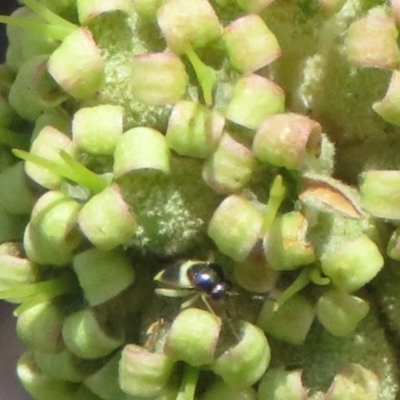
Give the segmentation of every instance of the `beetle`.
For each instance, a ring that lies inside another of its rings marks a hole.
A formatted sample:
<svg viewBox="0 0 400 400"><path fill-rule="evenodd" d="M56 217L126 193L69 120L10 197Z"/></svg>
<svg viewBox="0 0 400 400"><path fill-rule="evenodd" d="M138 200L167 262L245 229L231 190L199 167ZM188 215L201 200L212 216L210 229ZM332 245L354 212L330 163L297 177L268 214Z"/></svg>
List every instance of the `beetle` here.
<svg viewBox="0 0 400 400"><path fill-rule="evenodd" d="M225 298L230 294L231 284L225 277L221 266L213 262L202 261L198 260L181 260L171 264L157 274L153 279L163 286L154 290L157 294L169 297L184 297L193 296L182 304L180 308L186 308L193 304L200 297L204 303L212 314L215 314L210 305L207 299L218 300Z"/></svg>

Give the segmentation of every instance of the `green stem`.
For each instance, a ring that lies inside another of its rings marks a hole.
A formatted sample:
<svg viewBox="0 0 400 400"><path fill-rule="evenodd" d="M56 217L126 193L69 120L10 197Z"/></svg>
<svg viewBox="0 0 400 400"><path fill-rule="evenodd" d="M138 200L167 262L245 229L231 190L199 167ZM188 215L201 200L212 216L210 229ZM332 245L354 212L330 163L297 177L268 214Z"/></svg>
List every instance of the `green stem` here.
<svg viewBox="0 0 400 400"><path fill-rule="evenodd" d="M23 0L24 4L28 7L45 21L49 24L53 26L59 26L63 28L67 31L68 30L70 34L79 27L66 20L50 10L35 0Z"/></svg>
<svg viewBox="0 0 400 400"><path fill-rule="evenodd" d="M99 193L105 189L108 185L107 179L101 176L96 174L85 167L63 151L59 152L61 156L65 163L65 164L49 160L39 156L26 152L26 151L14 149L13 154L17 157L26 161L30 162L47 169L67 179L90 189L92 192Z"/></svg>
<svg viewBox="0 0 400 400"><path fill-rule="evenodd" d="M273 309L277 311L288 299L301 290L311 282L310 276L312 271L312 268L304 268L303 270L296 279L290 286L277 296Z"/></svg>
<svg viewBox="0 0 400 400"><path fill-rule="evenodd" d="M32 284L19 285L0 291L0 299L6 300L9 299L16 299L21 298L25 299L19 307L13 313L17 316L28 309L42 302L48 301L63 294L74 292L77 288L76 281L71 274L66 274L64 276L50 280Z"/></svg>
<svg viewBox="0 0 400 400"><path fill-rule="evenodd" d="M284 184L283 179L281 175L277 175L274 180L271 187L268 202L264 214L264 219L262 231L264 233L268 232L272 223L275 218L278 211L285 197L286 193L286 188Z"/></svg>
<svg viewBox="0 0 400 400"><path fill-rule="evenodd" d="M71 30L66 28L62 26L55 26L51 25L41 22L33 21L22 18L11 16L6 16L0 15L0 23L2 23L17 26L34 31L46 37L52 38L56 40L62 40L71 33Z"/></svg>
<svg viewBox="0 0 400 400"><path fill-rule="evenodd" d="M190 45L187 45L187 49L185 53L193 67L197 76L197 78L202 88L204 99L207 105L207 106L211 106L213 101L212 96L212 91L216 81L215 71L211 67L207 66L202 62L193 49Z"/></svg>
<svg viewBox="0 0 400 400"><path fill-rule="evenodd" d="M185 365L185 366L183 379L177 396L176 400L194 400L195 391L200 372L200 369L195 368L188 364Z"/></svg>

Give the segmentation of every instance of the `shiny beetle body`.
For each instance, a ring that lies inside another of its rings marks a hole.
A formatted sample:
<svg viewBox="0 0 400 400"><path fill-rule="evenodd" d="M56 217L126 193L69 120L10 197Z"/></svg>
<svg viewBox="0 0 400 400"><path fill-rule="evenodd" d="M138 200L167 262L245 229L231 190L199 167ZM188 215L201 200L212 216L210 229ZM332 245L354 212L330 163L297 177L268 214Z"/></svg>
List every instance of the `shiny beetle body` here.
<svg viewBox="0 0 400 400"><path fill-rule="evenodd" d="M195 260L184 260L173 263L158 273L154 279L164 287L156 289L156 293L168 297L179 297L194 296L182 304L182 309L192 304L200 297L211 312L213 312L206 298L214 300L222 299L228 296L230 288L230 282L225 279L222 268L217 264L210 262Z"/></svg>

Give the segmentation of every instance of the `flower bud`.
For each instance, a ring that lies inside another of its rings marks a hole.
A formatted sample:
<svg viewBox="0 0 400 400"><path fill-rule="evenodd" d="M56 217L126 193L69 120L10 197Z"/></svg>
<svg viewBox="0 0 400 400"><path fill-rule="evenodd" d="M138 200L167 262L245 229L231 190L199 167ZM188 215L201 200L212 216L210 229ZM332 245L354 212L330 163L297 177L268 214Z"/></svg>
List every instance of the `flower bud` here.
<svg viewBox="0 0 400 400"><path fill-rule="evenodd" d="M94 372L100 365L98 361L84 360L78 358L66 349L59 352L53 353L35 351L34 356L37 364L41 371L51 377L63 381L75 382L76 383L80 382L87 376Z"/></svg>
<svg viewBox="0 0 400 400"><path fill-rule="evenodd" d="M281 50L276 38L272 32L267 27L261 17L255 14L250 14L236 20L225 28L222 38L226 48L228 58L232 67L242 73L253 72L265 66L273 61L281 55Z"/></svg>
<svg viewBox="0 0 400 400"><path fill-rule="evenodd" d="M32 211L30 223L33 227L37 228L50 244L50 242L57 246L62 242L70 245L71 251L79 244L80 238L75 226L77 218L81 205L77 202L66 195L61 191L55 190L47 192L39 198Z"/></svg>
<svg viewBox="0 0 400 400"><path fill-rule="evenodd" d="M119 364L121 357L121 353L119 350L114 356L103 365L100 369L96 371L84 380L84 385L89 388L91 392L92 392L98 396L103 400L108 400L125 399L126 395L121 389L119 383L119 378L118 374Z"/></svg>
<svg viewBox="0 0 400 400"><path fill-rule="evenodd" d="M48 55L41 55L33 58L23 65L19 72L15 81L10 91L9 98L10 102L20 115L32 119L39 116L36 112L53 108L59 105L67 99L67 94L60 88L49 74L47 68Z"/></svg>
<svg viewBox="0 0 400 400"><path fill-rule="evenodd" d="M19 7L11 14L11 18L16 18L27 22L26 27L22 24L22 26L13 25L11 23L7 25L7 36L9 43L7 50L6 64L16 71L18 71L23 65L27 61L39 55L49 54L56 49L59 44L59 41L42 32L39 32L28 28L28 24L32 22L39 24L43 22L42 18L27 7Z"/></svg>
<svg viewBox="0 0 400 400"><path fill-rule="evenodd" d="M75 113L72 126L73 142L81 151L96 155L113 155L118 138L123 134L123 107L115 105L99 105L99 106L88 108L82 108Z"/></svg>
<svg viewBox="0 0 400 400"><path fill-rule="evenodd" d="M381 397L379 387L379 380L375 373L359 364L349 364L341 369L339 373L336 376L330 388L325 397L325 400L377 400Z"/></svg>
<svg viewBox="0 0 400 400"><path fill-rule="evenodd" d="M103 84L104 78L104 63L100 52L95 43L89 30L84 28L78 28L66 37L62 43L50 56L48 63L48 68L49 72L56 82L69 94L74 98L81 99L89 97L93 95L100 89Z"/></svg>
<svg viewBox="0 0 400 400"><path fill-rule="evenodd" d="M347 55L350 62L359 66L393 69L397 67L400 53L397 44L397 38L398 34L395 23L392 17L387 16L383 14L371 13L369 15L355 22L349 27L347 35Z"/></svg>
<svg viewBox="0 0 400 400"><path fill-rule="evenodd" d="M124 347L119 365L119 381L121 389L125 392L133 396L144 397L156 397L167 383L171 373L174 363L172 359L162 354L152 353L141 347L133 344Z"/></svg>
<svg viewBox="0 0 400 400"><path fill-rule="evenodd" d="M157 16L158 23L165 37L169 48L173 51L179 54L185 52L188 44L195 48L199 47L203 47L209 42L219 37L222 33L222 29L217 16L212 7L207 0L192 0L189 2L185 0L172 0L167 2L158 9Z"/></svg>
<svg viewBox="0 0 400 400"><path fill-rule="evenodd" d="M63 133L56 129L50 126L46 126L40 132L32 144L30 152L34 155L41 156L47 160L60 163L64 163L60 155L61 150L70 155L73 155L74 149L71 139ZM41 185L49 189L54 189L59 187L64 179L57 174L49 169L33 163L34 162L27 161L25 165L26 173L34 180Z"/></svg>
<svg viewBox="0 0 400 400"><path fill-rule="evenodd" d="M233 96L226 110L226 118L238 124L250 129L258 129L264 120L271 115L283 112L285 96L283 91L280 87L270 80L255 74L250 74L239 79L234 88Z"/></svg>
<svg viewBox="0 0 400 400"><path fill-rule="evenodd" d="M265 372L269 364L271 354L268 342L263 332L256 326L248 322L243 322L243 326L240 333L241 337L240 341L233 347L226 350L219 356L215 360L211 367L216 374L222 377L225 382L230 386L234 388L245 388L252 385L258 381Z"/></svg>
<svg viewBox="0 0 400 400"><path fill-rule="evenodd" d="M118 186L114 184L108 187L101 192L93 196L82 208L79 213L78 220L79 226L86 237L98 248L104 250L110 250L119 245L126 244L132 237L137 228L136 219L125 202Z"/></svg>
<svg viewBox="0 0 400 400"><path fill-rule="evenodd" d="M21 313L18 317L16 327L18 336L25 345L35 351L48 352L56 353L63 348L63 344L61 332L62 325L64 320L64 316L61 310L50 302L42 302Z"/></svg>
<svg viewBox="0 0 400 400"><path fill-rule="evenodd" d="M170 169L170 154L165 137L159 132L153 129L144 127L132 128L126 132L119 138L114 155L114 173L117 178L124 174L138 170L154 170L169 173Z"/></svg>
<svg viewBox="0 0 400 400"><path fill-rule="evenodd" d="M202 175L207 184L216 191L220 193L234 193L245 187L251 179L255 166L255 158L250 150L232 138L229 134L225 133L222 137L215 152L207 159L204 165Z"/></svg>
<svg viewBox="0 0 400 400"><path fill-rule="evenodd" d="M258 400L308 400L307 391L303 386L301 379L301 370L286 370L281 367L269 369L261 379L258 388Z"/></svg>
<svg viewBox="0 0 400 400"><path fill-rule="evenodd" d="M155 20L158 8L163 4L164 0L136 0L133 4L134 7L138 15L142 18L146 20Z"/></svg>
<svg viewBox="0 0 400 400"><path fill-rule="evenodd" d="M125 338L125 334L122 326L116 321L114 321L109 318L104 323L104 327L100 323L100 317L98 317L93 309L88 308L70 314L65 320L62 329L62 334L65 344L70 351L77 356L84 359L94 359L106 356L123 344Z"/></svg>
<svg viewBox="0 0 400 400"><path fill-rule="evenodd" d="M225 121L221 115L211 111L201 105L186 100L182 100L175 104L169 119L166 135L168 146L179 154L187 156L204 158L210 155L215 149L222 134Z"/></svg>
<svg viewBox="0 0 400 400"><path fill-rule="evenodd" d="M127 14L131 11L132 3L128 0L109 0L106 2L100 2L96 0L77 0L77 5L76 3L78 13L79 21L82 25L86 25L94 18L104 13L119 11L123 12Z"/></svg>
<svg viewBox="0 0 400 400"><path fill-rule="evenodd" d="M394 70L391 79L389 87L383 99L379 101L374 103L372 107L374 111L378 113L384 120L390 123L400 126L400 111L399 107L400 101L400 71Z"/></svg>
<svg viewBox="0 0 400 400"><path fill-rule="evenodd" d="M316 311L318 319L328 331L337 336L344 336L353 332L357 325L367 314L369 310L369 306L367 302L360 298L346 293L335 290L330 290L322 294L317 303Z"/></svg>
<svg viewBox="0 0 400 400"><path fill-rule="evenodd" d="M217 344L221 326L220 319L206 311L195 308L189 308L182 311L175 319L170 330L165 347L165 354L170 357L176 360L182 360L195 367L204 365L208 365L212 363Z"/></svg>
<svg viewBox="0 0 400 400"><path fill-rule="evenodd" d="M396 220L400 219L400 171L390 170L371 170L366 172L362 176L362 181L360 187L360 191L361 201L363 206L367 212L376 217Z"/></svg>
<svg viewBox="0 0 400 400"><path fill-rule="evenodd" d="M122 250L118 249L110 251L103 251L96 249L89 249L74 256L73 261L73 267L78 277L80 285L83 290L85 297L91 306L100 304L116 296L134 282L135 272L128 257Z"/></svg>
<svg viewBox="0 0 400 400"><path fill-rule="evenodd" d="M294 211L285 214L274 219L274 220L264 239L264 246L265 256L269 266L278 271L295 269L301 266L312 263L315 259L314 249L310 242L306 240L308 223L305 217L299 212Z"/></svg>
<svg viewBox="0 0 400 400"><path fill-rule="evenodd" d="M239 263L235 263L233 274L235 281L242 287L250 292L259 293L266 293L272 291L275 287L279 276L279 272L271 268L266 262L262 249L256 246L245 260Z"/></svg>
<svg viewBox="0 0 400 400"><path fill-rule="evenodd" d="M24 162L17 162L17 163L7 168L0 173L0 186L3 190L0 190L0 205L1 209L11 214L29 214L36 200L35 196L28 184L28 179L24 170Z"/></svg>
<svg viewBox="0 0 400 400"><path fill-rule="evenodd" d="M184 64L176 54L172 53L149 53L134 56L132 62L130 88L135 99L147 105L153 105L174 104L184 96L188 82L188 77L186 73Z"/></svg>
<svg viewBox="0 0 400 400"><path fill-rule="evenodd" d="M231 399L240 400L257 400L257 394L252 387L240 388L235 388L227 384L221 380L217 380L200 398L200 400L233 400Z"/></svg>
<svg viewBox="0 0 400 400"><path fill-rule="evenodd" d="M278 114L268 117L262 124L255 135L253 145L253 150L255 154L262 162L266 162L289 169L301 169L307 154L319 156L321 143L321 127L319 123L305 116L297 114L290 113L288 114Z"/></svg>
<svg viewBox="0 0 400 400"><path fill-rule="evenodd" d="M376 276L383 266L384 262L383 258L376 244L364 234L363 234L354 239L346 241L336 248L325 251L320 258L322 271L328 276L336 287L347 292L352 292L362 287Z"/></svg>
<svg viewBox="0 0 400 400"><path fill-rule="evenodd" d="M17 364L17 373L19 380L27 392L34 398L38 400L63 399L71 398L71 384L65 381L55 379L42 372L35 361L33 352L29 351L22 355Z"/></svg>
<svg viewBox="0 0 400 400"><path fill-rule="evenodd" d="M303 343L314 319L315 314L313 307L306 298L299 294L295 294L287 300L276 310L274 301L270 299L266 299L258 318L257 325L261 327L266 333L289 343L296 345Z"/></svg>
<svg viewBox="0 0 400 400"><path fill-rule="evenodd" d="M256 243L260 234L263 222L262 215L252 203L241 197L236 195L231 195L222 202L214 213L208 228L208 234L215 243L221 252L229 256L236 261L244 261Z"/></svg>

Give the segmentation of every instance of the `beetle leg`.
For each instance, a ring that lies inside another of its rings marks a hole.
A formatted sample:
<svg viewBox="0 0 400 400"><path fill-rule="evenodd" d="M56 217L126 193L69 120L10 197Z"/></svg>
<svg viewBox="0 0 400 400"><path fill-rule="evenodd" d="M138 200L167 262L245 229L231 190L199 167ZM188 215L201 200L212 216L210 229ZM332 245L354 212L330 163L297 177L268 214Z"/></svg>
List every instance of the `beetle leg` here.
<svg viewBox="0 0 400 400"><path fill-rule="evenodd" d="M181 289L161 288L156 288L155 291L156 294L168 297L185 297L193 294L193 290L189 289Z"/></svg>

